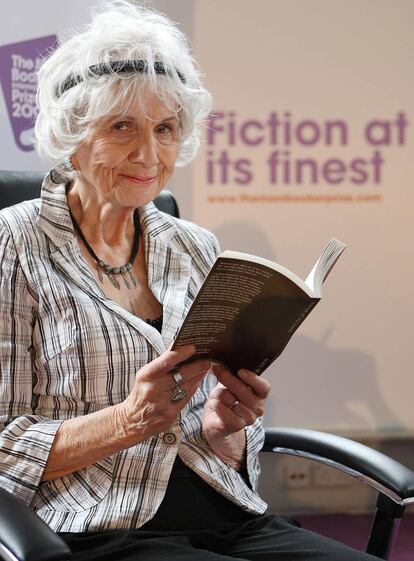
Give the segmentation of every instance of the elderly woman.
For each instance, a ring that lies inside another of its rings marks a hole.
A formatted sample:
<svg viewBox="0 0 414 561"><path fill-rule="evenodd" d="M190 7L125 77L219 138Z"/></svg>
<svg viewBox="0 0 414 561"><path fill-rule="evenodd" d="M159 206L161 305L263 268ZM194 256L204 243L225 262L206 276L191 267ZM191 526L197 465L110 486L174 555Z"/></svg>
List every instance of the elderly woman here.
<svg viewBox="0 0 414 561"><path fill-rule="evenodd" d="M219 252L216 239L201 227L160 213L152 202L168 182L176 166L190 162L199 147L199 126L208 113L211 97L203 87L184 36L166 17L125 1L117 1L98 13L89 27L63 44L45 61L39 73L39 113L35 130L38 152L55 162L44 181L40 200L25 202L0 213L0 303L2 328L0 338L1 399L0 484L33 508L72 548L75 560L190 559L204 560L245 559L345 560L370 558L298 528L294 523L265 513L266 505L256 492L259 471L258 454L264 437L260 419L269 390L269 382L244 369L236 376L206 361L188 361L196 350L191 346L168 350L198 290Z"/></svg>

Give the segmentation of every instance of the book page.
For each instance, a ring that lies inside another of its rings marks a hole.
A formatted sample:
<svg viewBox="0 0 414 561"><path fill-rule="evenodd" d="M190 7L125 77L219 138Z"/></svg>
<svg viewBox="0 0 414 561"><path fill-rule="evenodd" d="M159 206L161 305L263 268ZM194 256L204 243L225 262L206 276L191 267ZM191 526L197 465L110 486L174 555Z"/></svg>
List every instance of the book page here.
<svg viewBox="0 0 414 561"><path fill-rule="evenodd" d="M306 279L305 283L310 287L316 296L320 297L322 292L322 285L340 256L347 246L342 242L335 238L332 238L328 243L318 260Z"/></svg>

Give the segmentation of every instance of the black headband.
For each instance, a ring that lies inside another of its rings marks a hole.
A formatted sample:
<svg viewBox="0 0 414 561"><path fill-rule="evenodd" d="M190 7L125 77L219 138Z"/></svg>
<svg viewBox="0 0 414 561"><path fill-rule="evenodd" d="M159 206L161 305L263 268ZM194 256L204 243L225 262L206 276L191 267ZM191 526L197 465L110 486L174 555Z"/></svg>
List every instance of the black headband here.
<svg viewBox="0 0 414 561"><path fill-rule="evenodd" d="M106 63L100 63L89 67L88 72L88 77L98 77L111 74L136 73L148 73L148 62L141 60L128 60L124 61L114 61ZM75 86L83 81L83 77L70 75L58 88L56 94L59 97L68 90ZM168 69L165 66L162 62L156 61L153 67L156 74L172 76L172 72ZM186 82L185 78L181 72L176 69L176 73L183 84L187 83Z"/></svg>

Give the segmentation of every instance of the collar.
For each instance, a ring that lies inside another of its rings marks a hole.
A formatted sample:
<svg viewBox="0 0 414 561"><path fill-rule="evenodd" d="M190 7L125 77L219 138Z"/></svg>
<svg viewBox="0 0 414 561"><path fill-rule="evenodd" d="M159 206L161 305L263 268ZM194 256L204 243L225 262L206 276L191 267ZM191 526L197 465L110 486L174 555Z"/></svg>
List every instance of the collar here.
<svg viewBox="0 0 414 561"><path fill-rule="evenodd" d="M50 255L56 266L83 290L88 292L101 301L104 305L136 326L156 350L158 354L162 353L173 340L184 318L187 292L191 271L191 256L172 242L177 232L176 219L158 210L152 202L139 209L141 232L144 239L149 287L163 306L164 314L162 336L145 322L124 309L113 301L106 298L96 281L79 250L67 202L66 192L68 184L55 168L46 176L42 186L40 207L37 223L40 228L55 246Z"/></svg>

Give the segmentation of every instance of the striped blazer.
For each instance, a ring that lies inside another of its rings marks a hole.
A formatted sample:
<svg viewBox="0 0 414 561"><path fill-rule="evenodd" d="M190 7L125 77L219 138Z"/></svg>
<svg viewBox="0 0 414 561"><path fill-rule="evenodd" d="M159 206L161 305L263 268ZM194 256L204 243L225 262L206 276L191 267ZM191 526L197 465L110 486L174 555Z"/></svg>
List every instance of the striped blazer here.
<svg viewBox="0 0 414 561"><path fill-rule="evenodd" d="M124 400L132 388L137 370L166 350L173 340L200 286L219 252L217 241L211 233L191 223L163 214L151 203L139 210L142 234L145 244L149 286L163 307L164 320L161 335L157 330L104 295L80 251L68 210L65 185L56 173L52 172L45 177L40 199L25 202L0 212L0 485L32 507L53 530L63 532L82 532L119 528L137 528L153 517L163 498L176 455L212 487L245 510L263 513L267 506L255 492L259 472L258 453L263 443L263 429L259 420L247 430L247 465L251 489L238 473L215 456L204 439L201 429L201 417L204 403L217 381L211 372L207 375L198 391L169 430L78 471L51 481L42 481L42 476L56 431L65 419L90 413Z"/></svg>

